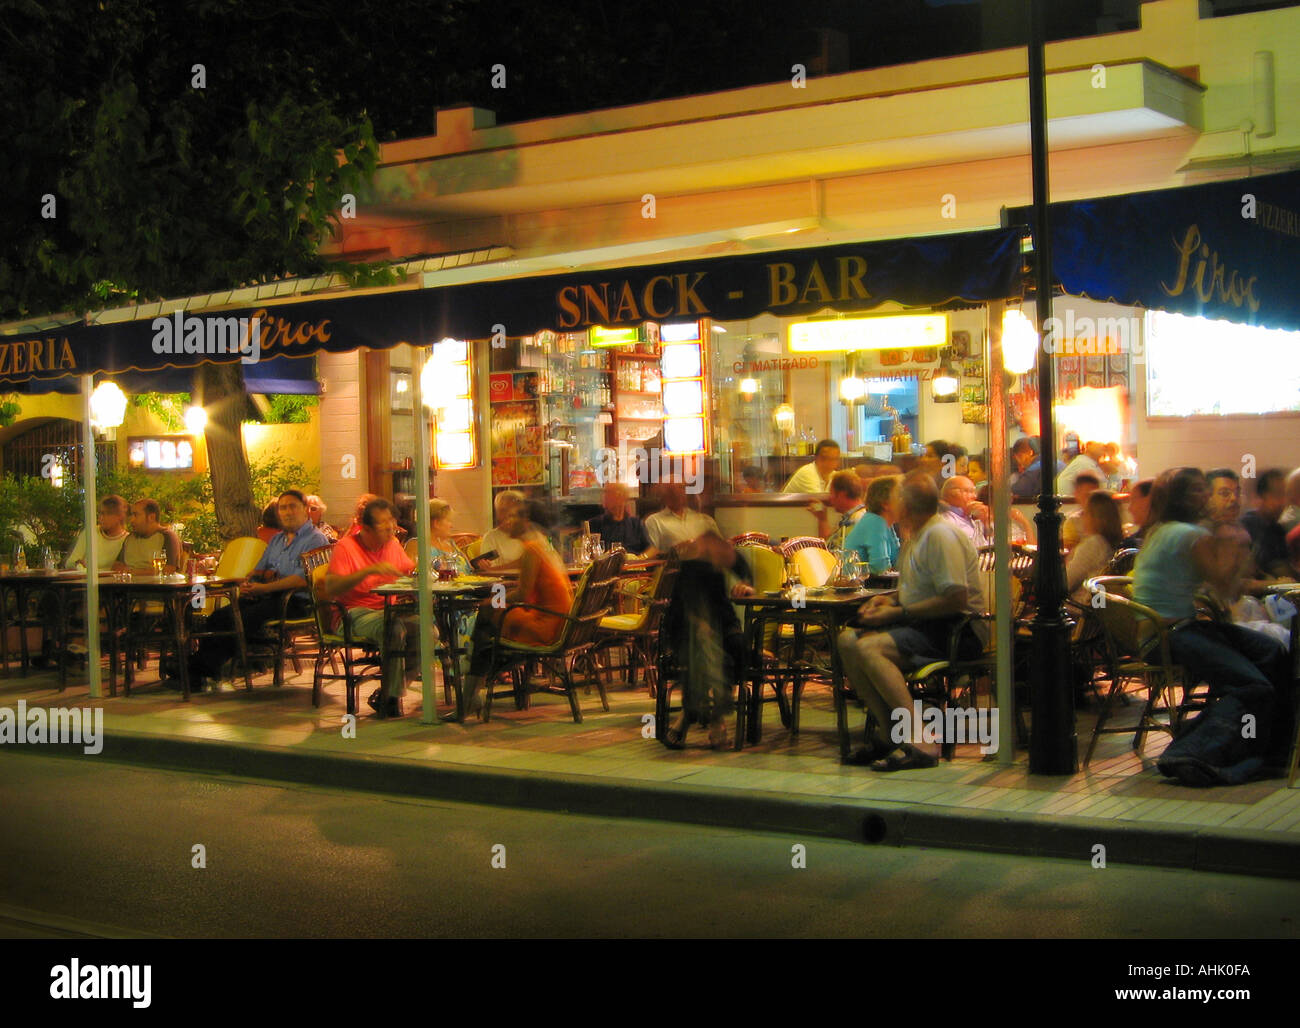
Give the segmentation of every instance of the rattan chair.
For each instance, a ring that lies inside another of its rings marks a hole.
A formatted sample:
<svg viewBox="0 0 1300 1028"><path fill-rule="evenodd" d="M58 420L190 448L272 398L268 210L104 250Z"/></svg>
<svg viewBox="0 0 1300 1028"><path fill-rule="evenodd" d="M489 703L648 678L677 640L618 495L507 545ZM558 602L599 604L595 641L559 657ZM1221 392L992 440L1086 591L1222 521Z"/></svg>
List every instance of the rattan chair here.
<svg viewBox="0 0 1300 1028"><path fill-rule="evenodd" d="M593 651L598 655L620 647L628 653L626 663L622 665L605 664L606 673L624 669L626 685L630 688L636 685L636 671L638 663L643 670L651 695L655 695L657 684L657 663L655 659L659 631L681 568L678 558L674 555L658 568L646 598L648 603L640 613L611 614L601 618Z"/></svg>
<svg viewBox="0 0 1300 1028"><path fill-rule="evenodd" d="M1101 734L1128 733L1129 727L1106 727L1116 699L1131 682L1140 682L1148 693L1132 743L1133 749L1140 754L1147 734L1153 730L1173 733L1188 711L1204 708L1203 698L1194 695L1194 682L1189 683L1184 669L1173 661L1170 648L1170 626L1153 610L1128 598L1120 592L1127 580L1115 575L1090 579L1087 584L1091 592L1104 594L1104 601L1093 608L1104 632L1110 686L1091 738L1083 765L1086 770ZM1182 700L1176 702L1175 691L1181 685L1183 692ZM1160 714L1166 714L1165 722L1158 719Z"/></svg>
<svg viewBox="0 0 1300 1028"><path fill-rule="evenodd" d="M508 605L496 623L489 666L485 676L483 721L490 720L493 701L497 693L493 683L503 672L509 672L513 680L512 693L518 707L527 707L530 684L525 674L534 662L552 674L551 683L536 686L533 691L567 696L575 723L582 723L582 714L575 689L574 672L580 664L585 668L598 691L603 711L609 711L608 697L593 652L600 621L608 612L625 556L621 550L593 561L579 581L570 610L567 614L560 614L531 604L519 603ZM538 610L563 619L564 623L556 640L549 644L530 644L502 638L501 630L509 611L515 609Z"/></svg>

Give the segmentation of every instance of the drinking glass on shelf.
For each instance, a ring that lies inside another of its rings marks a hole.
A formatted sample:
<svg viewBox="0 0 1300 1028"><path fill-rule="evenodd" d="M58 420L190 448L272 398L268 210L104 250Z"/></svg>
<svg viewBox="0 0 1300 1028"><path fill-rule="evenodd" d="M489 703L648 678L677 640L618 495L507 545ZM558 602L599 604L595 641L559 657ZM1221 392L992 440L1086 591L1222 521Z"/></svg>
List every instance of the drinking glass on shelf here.
<svg viewBox="0 0 1300 1028"><path fill-rule="evenodd" d="M166 555L164 551L160 550L154 552L151 559L152 566L157 577L161 580L167 563Z"/></svg>

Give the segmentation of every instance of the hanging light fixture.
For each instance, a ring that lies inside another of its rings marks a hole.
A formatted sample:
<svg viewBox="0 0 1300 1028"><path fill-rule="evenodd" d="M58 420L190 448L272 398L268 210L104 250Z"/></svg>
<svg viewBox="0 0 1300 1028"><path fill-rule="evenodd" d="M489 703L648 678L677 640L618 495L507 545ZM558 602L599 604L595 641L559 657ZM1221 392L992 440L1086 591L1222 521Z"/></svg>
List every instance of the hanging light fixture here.
<svg viewBox="0 0 1300 1028"><path fill-rule="evenodd" d="M932 380L932 395L935 402L956 402L958 398L959 380L951 361L951 350L944 350L940 365Z"/></svg>
<svg viewBox="0 0 1300 1028"><path fill-rule="evenodd" d="M1005 370L1013 374L1026 374L1033 369L1039 341L1033 325L1021 309L1009 308L1004 312L1002 332L1002 341L1003 363Z"/></svg>
<svg viewBox="0 0 1300 1028"><path fill-rule="evenodd" d="M92 426L99 431L113 431L123 423L127 400L125 394L115 383L108 381L100 383L92 393L90 401Z"/></svg>
<svg viewBox="0 0 1300 1028"><path fill-rule="evenodd" d="M760 382L755 378L751 377L747 377L740 380L739 385L739 392L747 399L751 399L760 389Z"/></svg>
<svg viewBox="0 0 1300 1028"><path fill-rule="evenodd" d="M184 421L190 434L196 436L203 434L208 420L207 412L202 406L192 405L184 411Z"/></svg>

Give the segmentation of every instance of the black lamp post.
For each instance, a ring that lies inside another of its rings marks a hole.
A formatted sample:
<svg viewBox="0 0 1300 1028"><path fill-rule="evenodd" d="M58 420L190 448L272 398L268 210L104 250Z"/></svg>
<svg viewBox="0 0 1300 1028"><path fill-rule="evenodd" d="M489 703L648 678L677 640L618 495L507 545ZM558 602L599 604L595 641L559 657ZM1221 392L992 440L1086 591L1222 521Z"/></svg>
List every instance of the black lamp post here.
<svg viewBox="0 0 1300 1028"><path fill-rule="evenodd" d="M1070 654L1071 622L1065 611L1066 581L1060 546L1062 520L1056 495L1056 450L1054 420L1054 376L1051 355L1039 348L1038 373L1042 475L1038 512L1035 517L1038 545L1034 574L1036 610L1032 625L1031 661L1032 719L1029 771L1036 774L1073 774L1077 769L1077 739L1074 720ZM1031 33L1028 53L1033 192L1033 210L1036 306L1039 338L1044 336L1043 327L1052 316L1052 279L1045 96L1045 0L1029 0Z"/></svg>

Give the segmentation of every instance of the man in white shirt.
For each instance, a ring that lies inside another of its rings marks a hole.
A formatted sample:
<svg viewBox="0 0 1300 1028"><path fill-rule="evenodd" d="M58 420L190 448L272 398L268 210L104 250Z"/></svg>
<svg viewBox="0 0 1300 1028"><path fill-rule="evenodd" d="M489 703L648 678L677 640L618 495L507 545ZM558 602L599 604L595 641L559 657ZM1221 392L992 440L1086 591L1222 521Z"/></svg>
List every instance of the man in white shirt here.
<svg viewBox="0 0 1300 1028"><path fill-rule="evenodd" d="M851 764L869 764L875 771L892 771L936 766L941 749L939 743L923 741L920 723L912 723L912 740L896 748L891 740L895 711L911 711L912 705L904 674L936 660L949 659L949 639L960 618L983 612L985 600L974 546L953 524L939 514L939 491L928 471L917 470L906 477L901 488L903 546L898 559L901 586L896 594L876 596L861 609L857 622L868 631L847 627L837 640L845 675L875 720L875 736L867 746L848 759ZM987 640L987 624L975 620L965 627L957 648L959 659L975 659Z"/></svg>
<svg viewBox="0 0 1300 1028"><path fill-rule="evenodd" d="M814 461L799 468L791 477L782 491L788 493L825 494L829 491L829 480L831 475L840 468L840 447L834 440L824 439L817 443Z"/></svg>
<svg viewBox="0 0 1300 1028"><path fill-rule="evenodd" d="M1074 493L1076 476L1086 471L1094 474L1099 485L1107 481L1107 473L1099 462L1105 455L1105 444L1093 441L1084 444L1083 450L1058 474L1056 489L1057 495L1069 495Z"/></svg>
<svg viewBox="0 0 1300 1028"><path fill-rule="evenodd" d="M99 571L109 571L117 560L128 533L125 526L128 508L127 501L121 496L109 495L100 499L97 517L97 530L99 534L98 567ZM87 546L86 531L82 528L62 564L65 569L85 566Z"/></svg>
<svg viewBox="0 0 1300 1028"><path fill-rule="evenodd" d="M487 561L486 565L496 569L513 568L519 565L523 557L524 549L522 542L510 536L500 526L504 525L508 514L516 507L523 504L526 498L523 494L515 490L504 490L494 498L493 505L497 526L484 535L480 551L480 557L475 559L475 565L486 554L495 552L496 556Z"/></svg>
<svg viewBox="0 0 1300 1028"><path fill-rule="evenodd" d="M660 485L660 496L664 505L662 509L646 519L645 528L650 539L652 548L646 555L666 554L680 543L694 540L706 532L721 534L712 518L687 507L685 488L681 482L667 482Z"/></svg>

